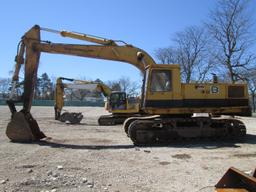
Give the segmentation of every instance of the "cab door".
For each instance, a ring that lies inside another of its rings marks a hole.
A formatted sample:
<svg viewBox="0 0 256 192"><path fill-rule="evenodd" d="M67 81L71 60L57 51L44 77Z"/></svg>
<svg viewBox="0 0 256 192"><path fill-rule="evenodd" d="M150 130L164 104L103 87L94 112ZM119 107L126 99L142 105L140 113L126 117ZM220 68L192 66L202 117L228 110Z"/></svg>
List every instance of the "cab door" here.
<svg viewBox="0 0 256 192"><path fill-rule="evenodd" d="M145 107L161 108L165 108L169 107L169 103L173 98L173 87L174 89L173 82L173 77L172 70L170 69L163 69L153 68L155 69L151 69L147 79L147 86L145 102Z"/></svg>

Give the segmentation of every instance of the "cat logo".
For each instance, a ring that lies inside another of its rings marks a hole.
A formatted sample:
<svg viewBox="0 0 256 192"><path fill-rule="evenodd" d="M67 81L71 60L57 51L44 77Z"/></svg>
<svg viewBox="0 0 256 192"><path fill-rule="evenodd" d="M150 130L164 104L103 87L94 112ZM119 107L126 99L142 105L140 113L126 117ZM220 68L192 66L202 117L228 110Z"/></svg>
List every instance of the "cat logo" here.
<svg viewBox="0 0 256 192"><path fill-rule="evenodd" d="M217 86L211 86L211 94L218 94L219 92L219 87Z"/></svg>

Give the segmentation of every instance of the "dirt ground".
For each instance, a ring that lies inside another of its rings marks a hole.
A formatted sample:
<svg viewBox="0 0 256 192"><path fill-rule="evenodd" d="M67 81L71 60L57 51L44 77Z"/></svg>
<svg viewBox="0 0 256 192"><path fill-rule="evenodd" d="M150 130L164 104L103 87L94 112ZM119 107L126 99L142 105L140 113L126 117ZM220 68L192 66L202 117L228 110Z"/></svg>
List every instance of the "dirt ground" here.
<svg viewBox="0 0 256 192"><path fill-rule="evenodd" d="M233 142L207 141L186 141L179 143L173 143L167 146L139 147L134 147L132 143L125 134L121 125L113 126L97 126L97 117L106 113L103 108L95 107L65 108L69 111L83 112L85 117L80 125L71 125L55 121L53 107L32 107L32 114L37 121L41 129L51 140L31 144L11 143L5 134L5 130L10 118L10 114L7 106L0 106L0 191L14 191L21 192L25 191L52 192L67 192L71 191L96 192L100 191L105 192L193 192L199 191L208 192L214 192L214 187L213 187L231 165L244 171L248 171L253 170L256 166L256 118L241 118L246 125L248 134L244 141L235 143Z"/></svg>

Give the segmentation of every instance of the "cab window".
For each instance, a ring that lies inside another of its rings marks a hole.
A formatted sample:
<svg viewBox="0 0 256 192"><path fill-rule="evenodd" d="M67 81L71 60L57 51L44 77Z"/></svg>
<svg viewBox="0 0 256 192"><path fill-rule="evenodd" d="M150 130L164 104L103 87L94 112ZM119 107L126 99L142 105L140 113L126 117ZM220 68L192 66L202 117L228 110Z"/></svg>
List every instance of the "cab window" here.
<svg viewBox="0 0 256 192"><path fill-rule="evenodd" d="M151 79L151 91L154 92L164 92L171 91L172 89L172 84L171 79L172 81L171 72L170 70L152 70Z"/></svg>
<svg viewBox="0 0 256 192"><path fill-rule="evenodd" d="M126 107L126 94L124 93L118 92L120 93L112 93L110 97L110 105L113 110L116 109L125 109Z"/></svg>

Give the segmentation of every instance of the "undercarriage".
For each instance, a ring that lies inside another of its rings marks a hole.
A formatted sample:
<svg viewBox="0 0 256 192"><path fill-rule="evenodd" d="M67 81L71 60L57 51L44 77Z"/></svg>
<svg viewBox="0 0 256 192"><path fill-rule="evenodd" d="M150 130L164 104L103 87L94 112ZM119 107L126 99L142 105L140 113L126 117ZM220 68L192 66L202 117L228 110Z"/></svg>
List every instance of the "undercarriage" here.
<svg viewBox="0 0 256 192"><path fill-rule="evenodd" d="M224 139L226 138L233 139L240 138L246 135L246 129L244 124L239 120L232 118L222 118L200 117L192 117L188 118L166 117L161 117L153 118L147 117L147 119L133 118L129 119L128 118L124 124L124 128L128 136L132 140L135 145L141 145L161 143L165 143L177 140L189 139L212 138L220 138Z"/></svg>
<svg viewBox="0 0 256 192"><path fill-rule="evenodd" d="M130 116L136 117L134 118L140 117L143 115L141 114L132 114L127 113L123 114L117 114L103 115L99 117L98 122L99 125L104 126L112 125L123 124L127 118L132 117Z"/></svg>

